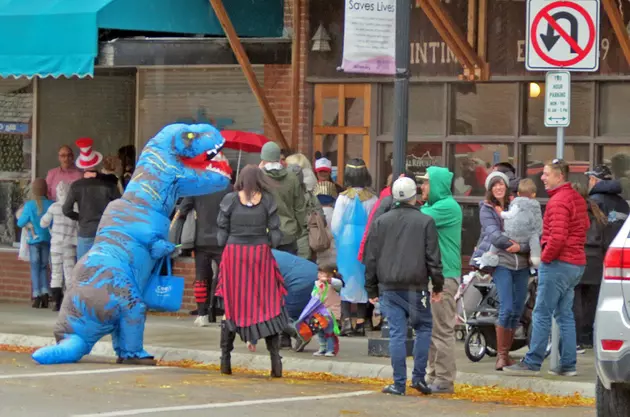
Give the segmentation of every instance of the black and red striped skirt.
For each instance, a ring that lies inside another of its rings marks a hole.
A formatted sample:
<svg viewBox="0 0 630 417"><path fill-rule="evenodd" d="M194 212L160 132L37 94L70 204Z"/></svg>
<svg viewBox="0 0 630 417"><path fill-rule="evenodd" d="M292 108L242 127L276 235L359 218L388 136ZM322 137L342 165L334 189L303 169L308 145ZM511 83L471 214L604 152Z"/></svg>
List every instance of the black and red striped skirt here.
<svg viewBox="0 0 630 417"><path fill-rule="evenodd" d="M225 312L225 319L229 330L238 333L245 342L255 342L268 336L279 334L289 326L289 318L284 305L284 297L287 293L283 279L269 245L265 244L254 245L238 244L228 244L223 252L217 287L215 294L222 299L223 308Z"/></svg>

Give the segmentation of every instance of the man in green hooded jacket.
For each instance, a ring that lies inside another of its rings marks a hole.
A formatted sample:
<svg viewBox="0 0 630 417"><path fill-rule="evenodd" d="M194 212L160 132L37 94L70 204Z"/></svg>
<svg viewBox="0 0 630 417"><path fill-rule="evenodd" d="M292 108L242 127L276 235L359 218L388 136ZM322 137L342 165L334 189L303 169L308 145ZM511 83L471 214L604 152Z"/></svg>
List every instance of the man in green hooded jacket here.
<svg viewBox="0 0 630 417"><path fill-rule="evenodd" d="M422 198L425 202L421 209L423 213L433 218L436 224L438 235L438 242L442 258L444 281L442 300L432 305L433 323L432 337L428 363L426 380L434 393L446 393L453 392L456 374L455 351L455 329L456 307L455 296L458 290L461 274L461 253L462 211L460 206L453 197L451 190L453 178L453 173L446 168L434 166L428 168L426 174L419 178L422 182Z"/></svg>

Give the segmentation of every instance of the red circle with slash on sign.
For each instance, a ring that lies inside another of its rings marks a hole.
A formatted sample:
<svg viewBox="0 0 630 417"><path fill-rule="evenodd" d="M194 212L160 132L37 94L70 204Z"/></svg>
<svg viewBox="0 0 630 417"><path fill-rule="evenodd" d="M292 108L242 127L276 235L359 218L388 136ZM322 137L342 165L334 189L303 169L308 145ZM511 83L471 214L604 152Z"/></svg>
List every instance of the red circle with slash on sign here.
<svg viewBox="0 0 630 417"><path fill-rule="evenodd" d="M541 9L532 22L530 36L532 45L537 54L547 63L559 67L565 67L577 64L585 58L592 49L595 42L595 25L587 11L582 7L575 3L567 1L559 1L550 4ZM537 29L543 19L548 23L573 50L577 51L577 56L568 60L557 60L547 55L542 49L539 42L537 34ZM585 20L588 27L589 37L586 46L582 48L577 43L550 15L550 11L561 7L565 7L577 11Z"/></svg>

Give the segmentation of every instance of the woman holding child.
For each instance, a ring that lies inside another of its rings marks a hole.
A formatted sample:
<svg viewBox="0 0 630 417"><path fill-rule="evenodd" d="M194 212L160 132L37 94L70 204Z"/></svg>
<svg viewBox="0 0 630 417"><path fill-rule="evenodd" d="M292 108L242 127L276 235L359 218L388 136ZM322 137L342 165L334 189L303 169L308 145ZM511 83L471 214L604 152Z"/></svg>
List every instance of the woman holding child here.
<svg viewBox="0 0 630 417"><path fill-rule="evenodd" d="M487 176L485 183L486 193L485 200L479 203L480 213L481 233L470 264L476 268L480 267L476 260L490 250L495 251L498 258L498 264L494 269L492 276L497 289L499 300L499 316L496 328L497 348L498 354L495 369L500 370L514 363L509 354L515 332L518 327L526 302L530 272L529 255L529 246L525 243L516 243L505 235L501 213L508 210L512 198L509 186L510 181L507 175L496 170ZM528 178L519 183L518 194L522 197L535 198L536 190L535 184Z"/></svg>

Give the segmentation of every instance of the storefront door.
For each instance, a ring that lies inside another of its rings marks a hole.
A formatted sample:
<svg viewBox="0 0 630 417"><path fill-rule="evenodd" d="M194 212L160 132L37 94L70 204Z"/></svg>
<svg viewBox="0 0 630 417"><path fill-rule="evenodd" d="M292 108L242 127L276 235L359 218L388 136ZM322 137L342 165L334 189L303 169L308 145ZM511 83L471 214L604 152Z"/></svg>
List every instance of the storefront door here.
<svg viewBox="0 0 630 417"><path fill-rule="evenodd" d="M354 158L362 158L368 165L370 160L370 138L371 102L372 88L371 84L317 84L314 90L314 125L313 129L314 139L314 150L319 151L330 159L338 167L337 182L343 184L343 168L347 160Z"/></svg>

